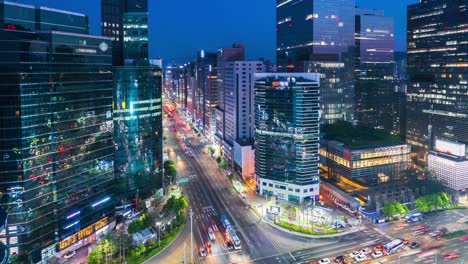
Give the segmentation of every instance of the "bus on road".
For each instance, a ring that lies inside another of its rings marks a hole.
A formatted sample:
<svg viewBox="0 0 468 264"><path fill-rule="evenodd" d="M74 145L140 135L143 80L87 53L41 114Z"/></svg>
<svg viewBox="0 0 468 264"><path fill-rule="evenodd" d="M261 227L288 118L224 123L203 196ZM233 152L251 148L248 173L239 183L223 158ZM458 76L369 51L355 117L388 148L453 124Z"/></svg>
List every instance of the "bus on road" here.
<svg viewBox="0 0 468 264"><path fill-rule="evenodd" d="M388 255L393 254L397 252L404 246L404 242L403 239L399 238L397 238L388 243L384 245L383 246L384 252Z"/></svg>
<svg viewBox="0 0 468 264"><path fill-rule="evenodd" d="M220 219L224 228L226 229L226 239L232 241L234 248L238 250L241 249L240 239L239 239L230 223L225 214L220 215Z"/></svg>
<svg viewBox="0 0 468 264"><path fill-rule="evenodd" d="M406 222L412 223L410 222L415 222L419 221L423 219L423 214L421 213L416 213L412 214L408 214L405 216Z"/></svg>

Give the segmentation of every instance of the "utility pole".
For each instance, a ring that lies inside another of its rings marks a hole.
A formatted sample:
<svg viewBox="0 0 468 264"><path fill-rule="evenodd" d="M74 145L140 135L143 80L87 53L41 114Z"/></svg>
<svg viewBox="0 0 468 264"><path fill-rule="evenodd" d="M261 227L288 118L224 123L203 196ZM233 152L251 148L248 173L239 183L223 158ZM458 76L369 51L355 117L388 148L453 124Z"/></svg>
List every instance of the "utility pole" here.
<svg viewBox="0 0 468 264"><path fill-rule="evenodd" d="M187 264L186 259L186 243L184 240L184 251L183 264Z"/></svg>
<svg viewBox="0 0 468 264"><path fill-rule="evenodd" d="M191 232L190 237L191 241L190 244L191 242L190 257L190 262L193 263L194 263L194 259L193 244L193 212L191 207L190 210L190 227L191 231L189 232Z"/></svg>

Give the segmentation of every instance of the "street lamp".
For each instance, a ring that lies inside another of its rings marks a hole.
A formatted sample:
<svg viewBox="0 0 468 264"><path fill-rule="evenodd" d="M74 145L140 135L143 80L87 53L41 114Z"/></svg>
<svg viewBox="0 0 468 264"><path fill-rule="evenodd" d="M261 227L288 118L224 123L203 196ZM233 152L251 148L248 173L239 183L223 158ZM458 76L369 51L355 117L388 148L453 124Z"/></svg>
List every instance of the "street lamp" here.
<svg viewBox="0 0 468 264"><path fill-rule="evenodd" d="M158 246L160 249L161 235L161 231L160 233L161 228L160 225L161 227L161 222L157 222L156 224L158 228L158 240L159 246Z"/></svg>

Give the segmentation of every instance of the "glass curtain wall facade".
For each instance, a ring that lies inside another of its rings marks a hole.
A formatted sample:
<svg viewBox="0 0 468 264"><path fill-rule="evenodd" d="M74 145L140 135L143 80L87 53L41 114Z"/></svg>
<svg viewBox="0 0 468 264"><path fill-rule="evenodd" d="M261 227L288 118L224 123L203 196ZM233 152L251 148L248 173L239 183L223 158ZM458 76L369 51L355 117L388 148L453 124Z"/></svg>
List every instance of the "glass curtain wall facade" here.
<svg viewBox="0 0 468 264"><path fill-rule="evenodd" d="M255 73L255 173L257 180L257 189L264 195L274 195L281 199L300 202L306 199L317 199L319 191L319 122L320 100L319 75L307 73Z"/></svg>
<svg viewBox="0 0 468 264"><path fill-rule="evenodd" d="M116 149L115 158L116 179L123 204L138 199L145 199L156 193L162 186L162 177L159 176L162 163L161 151L162 147L162 103L161 99L162 89L162 70L158 67L145 67L141 66L135 67L126 66L115 68L114 82L115 87L114 110L114 120Z"/></svg>
<svg viewBox="0 0 468 264"><path fill-rule="evenodd" d="M361 124L376 128L385 129L388 131L394 131L393 120L393 102L394 98L393 94L394 88L393 78L394 72L394 25L393 18L384 16L384 12L377 10L356 9L355 26L355 76L356 80L355 91L355 96L356 118Z"/></svg>
<svg viewBox="0 0 468 264"><path fill-rule="evenodd" d="M147 45L148 40L137 38L141 35L141 31L147 30L147 24L148 0L101 0L101 31L103 36L109 37L113 40L112 44L113 54L113 66L120 66L124 65L124 37L126 37L126 46L132 46L133 51L126 55L131 59L135 59L135 56L138 56L140 52L145 52L140 47L146 44ZM128 26L124 27L124 19L127 23ZM142 57L145 58L149 56L143 54ZM124 31L126 31L126 36L124 36Z"/></svg>
<svg viewBox="0 0 468 264"><path fill-rule="evenodd" d="M277 20L276 34L277 38L277 56L278 72L312 72L321 74L321 109L322 115L321 124L327 124L334 123L339 120L351 121L354 117L354 38L355 20L354 16L355 0L277 0L276 16Z"/></svg>
<svg viewBox="0 0 468 264"><path fill-rule="evenodd" d="M119 66L123 65L123 14L125 10L125 0L101 0L101 29L102 35L112 38L113 62L113 66Z"/></svg>
<svg viewBox="0 0 468 264"><path fill-rule="evenodd" d="M123 17L124 39L124 65L149 65L148 56L148 12L126 12Z"/></svg>
<svg viewBox="0 0 468 264"><path fill-rule="evenodd" d="M66 248L58 247L58 242L107 216L112 218L114 214L114 175L113 154L114 148L112 128L112 44L110 39L87 35L87 16L79 14L40 7L35 7L5 2L0 4L1 15L0 46L0 73L2 77L0 89L0 177L1 207L8 212L8 225L0 234L0 241L8 245L11 254L17 254L22 263L39 262L46 247L53 253ZM51 23L64 32L44 31Z"/></svg>
<svg viewBox="0 0 468 264"><path fill-rule="evenodd" d="M467 12L468 0L423 0L419 3L407 7L408 30L407 55L408 64L407 123L407 142L413 145L418 157L422 163L426 163L427 152L432 149L435 140L444 138L455 142L468 143L468 58L467 49L468 41Z"/></svg>
<svg viewBox="0 0 468 264"><path fill-rule="evenodd" d="M147 199L156 194L163 186L162 168L163 164L162 153L162 70L157 66L150 66L148 56L148 5L147 0L126 0L125 5L125 11L123 15L123 24L124 36L123 47L124 67L114 67L114 129L116 145L115 158L115 174L122 204L128 204L131 200L135 207L139 208L142 201Z"/></svg>

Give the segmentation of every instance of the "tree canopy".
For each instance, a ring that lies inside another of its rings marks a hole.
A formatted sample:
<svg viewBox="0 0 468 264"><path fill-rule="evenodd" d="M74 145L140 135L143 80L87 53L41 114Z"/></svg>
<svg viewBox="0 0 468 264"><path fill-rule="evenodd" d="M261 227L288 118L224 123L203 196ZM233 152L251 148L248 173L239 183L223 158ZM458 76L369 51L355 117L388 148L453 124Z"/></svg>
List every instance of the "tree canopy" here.
<svg viewBox="0 0 468 264"><path fill-rule="evenodd" d="M168 160L164 162L164 173L167 180L169 180L169 182L174 182L177 174L174 161L170 160Z"/></svg>
<svg viewBox="0 0 468 264"><path fill-rule="evenodd" d="M381 208L382 212L383 215L388 218L388 217L392 217L396 215L402 214L406 214L410 211L409 210L406 205L402 204L398 202L391 202L389 203L385 203L383 207Z"/></svg>
<svg viewBox="0 0 468 264"><path fill-rule="evenodd" d="M436 209L445 208L450 204L450 199L446 192L441 192L439 193L433 194L420 197L415 200L415 207L421 212L428 212Z"/></svg>

